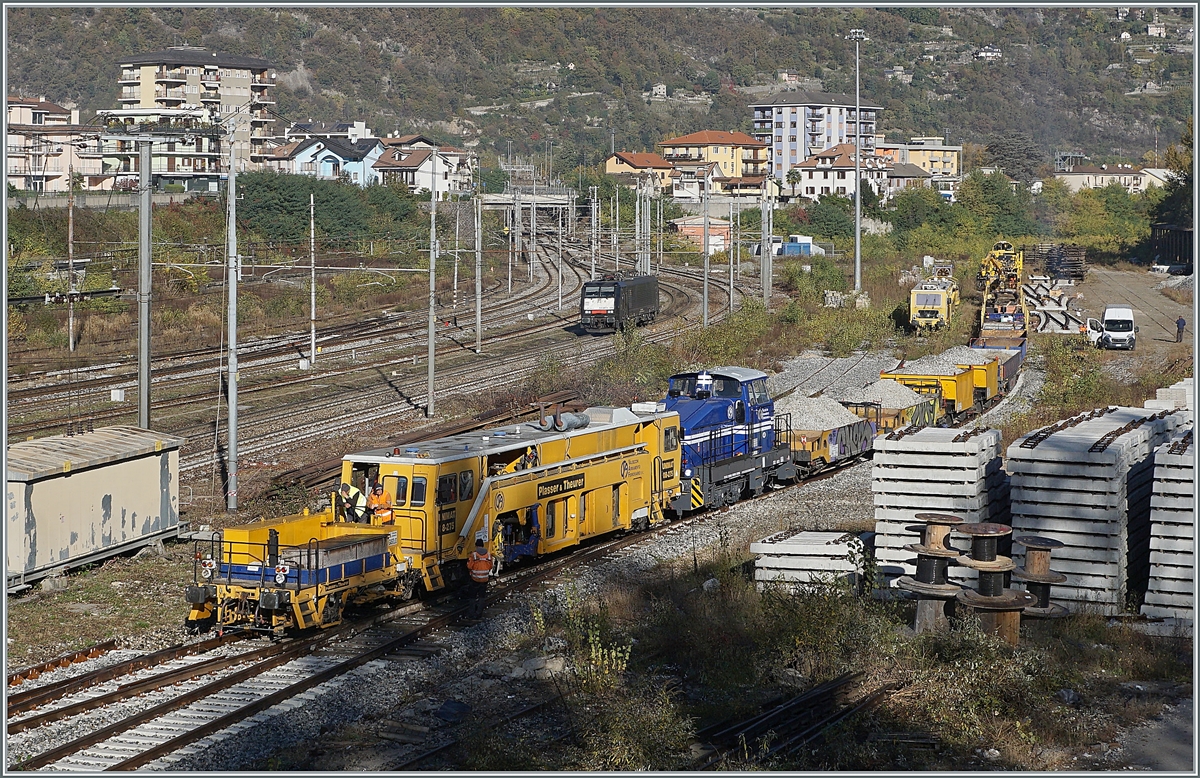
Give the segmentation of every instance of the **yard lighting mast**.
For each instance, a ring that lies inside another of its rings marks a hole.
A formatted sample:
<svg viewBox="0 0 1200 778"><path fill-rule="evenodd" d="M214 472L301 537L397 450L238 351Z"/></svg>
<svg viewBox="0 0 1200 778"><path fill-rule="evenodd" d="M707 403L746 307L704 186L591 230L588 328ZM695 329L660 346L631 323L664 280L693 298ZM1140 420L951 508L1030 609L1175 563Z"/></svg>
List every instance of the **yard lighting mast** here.
<svg viewBox="0 0 1200 778"><path fill-rule="evenodd" d="M703 246L702 250L704 261L703 275L702 326L707 328L709 324L709 282L710 262L709 239L709 192L711 168L707 168L704 178L704 187L702 199L703 217Z"/></svg>
<svg viewBox="0 0 1200 778"><path fill-rule="evenodd" d="M861 175L860 171L861 161L861 143L862 127L860 97L860 44L869 40L864 30L855 28L851 30L846 39L855 41L856 84L855 127L855 269L854 290L857 294L861 290Z"/></svg>
<svg viewBox="0 0 1200 778"><path fill-rule="evenodd" d="M316 319L315 309L316 303L315 249L315 203L314 194L310 192L310 352L309 363L310 367L315 366L316 344L316 329L315 325Z"/></svg>
<svg viewBox="0 0 1200 778"><path fill-rule="evenodd" d="M436 171L437 151L433 156L431 180L431 203L429 281L427 335L428 340L427 353L427 395L426 418L432 418L434 414L434 384L435 336L436 324L435 320L436 278L435 273L437 250L436 213L437 194L436 189Z"/></svg>
<svg viewBox="0 0 1200 778"><path fill-rule="evenodd" d="M237 509L238 443L237 413L238 409L237 379L238 375L237 344L237 285L240 268L238 258L236 223L236 144L232 130L229 134L229 165L227 189L228 210L227 225L227 259L226 280L228 288L228 304L227 323L229 344L227 374L228 426L227 457L228 484L226 494L227 510L234 513ZM145 144L147 151L143 152L143 163L149 159L149 144Z"/></svg>

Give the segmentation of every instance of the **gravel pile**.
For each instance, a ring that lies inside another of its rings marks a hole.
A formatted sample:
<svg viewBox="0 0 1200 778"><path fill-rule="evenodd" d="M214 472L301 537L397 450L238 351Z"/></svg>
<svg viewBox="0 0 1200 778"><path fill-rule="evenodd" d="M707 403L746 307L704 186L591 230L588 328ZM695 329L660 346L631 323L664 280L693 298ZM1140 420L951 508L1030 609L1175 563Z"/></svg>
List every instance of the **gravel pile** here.
<svg viewBox="0 0 1200 778"><path fill-rule="evenodd" d="M880 373L892 370L899 362L894 356L883 352L872 352L843 358L833 358L811 354L802 355L783 364L783 370L769 379L768 387L773 397L794 389L793 394L809 397L819 394L834 396L845 390L864 386L879 379Z"/></svg>
<svg viewBox="0 0 1200 778"><path fill-rule="evenodd" d="M873 527L870 461L842 471L825 480L780 491L680 527L622 551L610 559L571 570L538 598L524 597L490 609L484 622L464 630L442 632L429 637L446 646L436 657L410 662L375 661L333 683L323 685L295 705L278 706L257 716L254 725L187 753L150 764L152 770L235 770L265 759L303 750L320 743L341 740L339 729L360 722L405 720L431 727L429 742L392 755L394 764L431 746L443 725L430 713L449 699L456 699L484 713L514 703L531 690L553 694L553 682L516 676L531 652L514 653L534 629L530 605L549 615L564 608L569 599L577 602L605 597L607 592L627 589L660 578L663 564L691 565L694 556L708 560L725 549L746 548L750 542L782 530L864 530ZM339 751L347 770L390 769L379 761L389 752L368 748ZM552 656L562 647L544 647L532 653ZM698 589L695 596L714 596Z"/></svg>
<svg viewBox="0 0 1200 778"><path fill-rule="evenodd" d="M993 361L998 355L995 351L980 349L975 349L965 346L954 346L939 354L928 355L907 363L904 368L906 373L936 375L955 375L961 372L956 365L978 365Z"/></svg>
<svg viewBox="0 0 1200 778"><path fill-rule="evenodd" d="M1194 275L1187 275L1185 276L1172 276L1156 285L1156 289L1173 288L1183 290L1192 290L1194 287Z"/></svg>
<svg viewBox="0 0 1200 778"><path fill-rule="evenodd" d="M831 429L861 420L837 401L827 396L809 398L794 393L774 403L777 414L787 413L791 415L791 429L796 430L816 430Z"/></svg>
<svg viewBox="0 0 1200 778"><path fill-rule="evenodd" d="M858 388L848 387L837 396L843 402L866 403L878 403L882 408L893 409L909 408L924 399L920 394L892 379L883 379Z"/></svg>

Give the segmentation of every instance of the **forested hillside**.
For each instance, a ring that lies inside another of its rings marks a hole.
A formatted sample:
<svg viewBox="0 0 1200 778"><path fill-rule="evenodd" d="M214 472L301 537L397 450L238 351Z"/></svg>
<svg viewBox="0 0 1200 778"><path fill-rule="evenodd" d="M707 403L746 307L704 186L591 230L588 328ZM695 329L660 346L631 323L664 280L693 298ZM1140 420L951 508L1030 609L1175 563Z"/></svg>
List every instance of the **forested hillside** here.
<svg viewBox="0 0 1200 778"><path fill-rule="evenodd" d="M8 77L10 90L79 106L86 117L98 109L117 107L116 58L184 43L271 60L278 69L277 110L282 120L363 119L378 133L418 129L458 143L478 143L479 151L543 151L552 139L557 170L595 162L608 148L608 127L615 128L618 148L648 149L664 137L705 127L748 129L751 116L745 106L764 94L744 89L772 82L779 69L822 80L827 91L853 91L854 48L843 36L853 27L863 27L871 37L862 52L862 95L885 106L880 126L894 140L913 134L948 134L951 141L983 144L1005 133L1029 132L1048 159L1054 149L1077 148L1097 159L1137 159L1179 137L1182 121L1191 113L1191 54L1177 31L1193 24L1189 8L1171 16L1161 8L1168 38L1147 38L1145 20L1117 20L1116 9L679 9L306 8L298 9L226 8L29 8L8 10ZM708 94L711 106L680 101L649 104L641 94L654 82L666 83L674 96ZM1002 61L982 62L971 56L983 44L1001 48ZM884 68L900 65L913 75L911 84L885 79ZM466 107L508 104L512 106L477 116ZM1154 81L1162 91L1127 94ZM517 106L515 102L551 99L545 106Z"/></svg>

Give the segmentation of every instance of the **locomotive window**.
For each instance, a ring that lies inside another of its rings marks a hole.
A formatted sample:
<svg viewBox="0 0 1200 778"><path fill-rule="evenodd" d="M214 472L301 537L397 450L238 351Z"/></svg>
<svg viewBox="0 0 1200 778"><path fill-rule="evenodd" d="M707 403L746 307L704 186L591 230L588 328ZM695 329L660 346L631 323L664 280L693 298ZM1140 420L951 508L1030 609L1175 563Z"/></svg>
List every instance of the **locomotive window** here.
<svg viewBox="0 0 1200 778"><path fill-rule="evenodd" d="M452 504L457 502L457 487L458 479L456 475L453 474L439 477L437 484L436 502L440 505Z"/></svg>
<svg viewBox="0 0 1200 778"><path fill-rule="evenodd" d="M424 505L426 500L427 480L423 477L413 477L411 500L411 505L415 507Z"/></svg>
<svg viewBox="0 0 1200 778"><path fill-rule="evenodd" d="M664 429L664 450L668 452L677 450L679 445L678 428L674 426Z"/></svg>
<svg viewBox="0 0 1200 778"><path fill-rule="evenodd" d="M719 379L714 379L713 386L713 396L721 398L741 398L741 387L738 381L730 379Z"/></svg>
<svg viewBox="0 0 1200 778"><path fill-rule="evenodd" d="M463 471L459 474L459 496L461 500L470 500L473 496L473 472L469 470Z"/></svg>
<svg viewBox="0 0 1200 778"><path fill-rule="evenodd" d="M393 506L401 506L406 505L408 478L400 476L386 476L384 479L385 492L393 495Z"/></svg>
<svg viewBox="0 0 1200 778"><path fill-rule="evenodd" d="M770 396L767 390L765 379L752 381L749 385L749 397L751 405L757 406L767 404L770 400Z"/></svg>
<svg viewBox="0 0 1200 778"><path fill-rule="evenodd" d="M546 507L545 530L546 537L550 538L554 537L556 530L556 507L558 501L553 500L548 502Z"/></svg>

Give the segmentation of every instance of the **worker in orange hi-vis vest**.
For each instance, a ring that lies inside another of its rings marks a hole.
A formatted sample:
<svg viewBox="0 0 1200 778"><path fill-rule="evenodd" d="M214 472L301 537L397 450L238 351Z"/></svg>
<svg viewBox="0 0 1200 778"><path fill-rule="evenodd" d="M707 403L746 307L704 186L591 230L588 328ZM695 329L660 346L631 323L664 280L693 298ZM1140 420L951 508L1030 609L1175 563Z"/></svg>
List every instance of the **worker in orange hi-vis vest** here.
<svg viewBox="0 0 1200 778"><path fill-rule="evenodd" d="M493 567L493 558L486 548L482 539L477 539L475 549L467 560L467 565L470 576L470 605L468 613L468 617L472 619L481 619L484 609L488 583Z"/></svg>
<svg viewBox="0 0 1200 778"><path fill-rule="evenodd" d="M387 525L393 524L393 518L392 503L390 498L385 491L382 484L376 484L367 499L368 508L378 524Z"/></svg>

